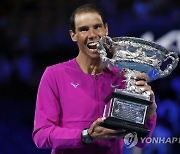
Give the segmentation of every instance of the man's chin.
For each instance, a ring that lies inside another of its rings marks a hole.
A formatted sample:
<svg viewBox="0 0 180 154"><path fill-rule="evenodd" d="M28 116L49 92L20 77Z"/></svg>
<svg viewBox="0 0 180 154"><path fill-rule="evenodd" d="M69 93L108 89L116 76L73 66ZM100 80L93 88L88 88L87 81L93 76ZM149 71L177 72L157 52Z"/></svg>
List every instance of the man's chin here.
<svg viewBox="0 0 180 154"><path fill-rule="evenodd" d="M98 55L98 53L97 49L89 49L91 53L97 53Z"/></svg>
<svg viewBox="0 0 180 154"><path fill-rule="evenodd" d="M92 59L96 59L96 60L100 59L100 56L97 50L98 49L89 49L89 55Z"/></svg>

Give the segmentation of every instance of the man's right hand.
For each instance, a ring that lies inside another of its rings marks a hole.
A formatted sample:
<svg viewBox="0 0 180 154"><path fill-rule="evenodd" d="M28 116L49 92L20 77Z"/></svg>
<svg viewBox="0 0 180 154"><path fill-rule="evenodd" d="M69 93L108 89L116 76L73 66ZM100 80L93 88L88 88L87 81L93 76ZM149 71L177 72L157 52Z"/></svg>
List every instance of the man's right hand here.
<svg viewBox="0 0 180 154"><path fill-rule="evenodd" d="M106 118L99 118L95 121L94 121L88 130L88 132L92 139L95 141L95 140L106 139L118 138L124 136L125 130L122 129L120 130L109 129L101 126L101 125L105 119Z"/></svg>

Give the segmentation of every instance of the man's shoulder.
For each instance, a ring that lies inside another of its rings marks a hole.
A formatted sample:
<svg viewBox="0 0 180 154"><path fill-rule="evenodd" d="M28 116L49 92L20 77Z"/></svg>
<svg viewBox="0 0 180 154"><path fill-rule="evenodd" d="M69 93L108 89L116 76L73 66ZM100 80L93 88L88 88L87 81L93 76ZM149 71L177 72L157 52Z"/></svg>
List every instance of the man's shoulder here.
<svg viewBox="0 0 180 154"><path fill-rule="evenodd" d="M48 66L46 68L43 74L43 76L47 77L47 78L51 77L51 78L55 76L60 77L61 75L61 77L65 75L66 74L68 73L66 72L73 72L69 70L73 70L71 69L76 70L75 65L76 61L75 63L75 59L72 59L64 62L63 62Z"/></svg>
<svg viewBox="0 0 180 154"><path fill-rule="evenodd" d="M47 67L47 69L50 69L56 72L57 71L59 71L70 68L74 68L73 67L75 63L75 59L73 59L63 62L52 65Z"/></svg>

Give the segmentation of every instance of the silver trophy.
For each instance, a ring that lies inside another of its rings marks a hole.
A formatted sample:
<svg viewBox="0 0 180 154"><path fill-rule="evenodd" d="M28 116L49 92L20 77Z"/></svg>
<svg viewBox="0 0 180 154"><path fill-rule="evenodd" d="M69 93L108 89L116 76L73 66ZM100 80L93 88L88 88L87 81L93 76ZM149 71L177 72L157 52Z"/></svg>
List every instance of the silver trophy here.
<svg viewBox="0 0 180 154"><path fill-rule="evenodd" d="M115 69L125 74L126 80L125 78L126 85L126 89L116 89L112 94L110 105L106 107L104 112L106 118L102 126L115 129L124 129L128 132L136 132L140 136L146 136L150 131L145 127L145 123L146 115L148 108L152 103L150 100L150 95L147 91L141 94L135 92L135 77L137 73L146 73L149 77L149 82L159 78L162 78L168 75L174 70L177 65L179 60L176 52L170 52L160 45L159 45L154 42L147 41L143 39L132 37L119 37L111 38L108 36L103 36L100 40L97 46L98 52L100 53L100 57L104 65L111 70Z"/></svg>

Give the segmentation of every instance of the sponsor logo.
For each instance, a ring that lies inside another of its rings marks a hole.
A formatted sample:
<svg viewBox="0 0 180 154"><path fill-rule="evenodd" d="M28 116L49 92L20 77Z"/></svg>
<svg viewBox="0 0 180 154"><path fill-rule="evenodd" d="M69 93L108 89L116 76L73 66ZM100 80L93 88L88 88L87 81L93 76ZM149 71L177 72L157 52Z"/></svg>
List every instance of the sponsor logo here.
<svg viewBox="0 0 180 154"><path fill-rule="evenodd" d="M111 84L112 89L113 88L116 88L120 86L119 84L114 85L116 84Z"/></svg>
<svg viewBox="0 0 180 154"><path fill-rule="evenodd" d="M71 85L75 88L77 88L79 85L79 83L75 83L71 82Z"/></svg>

